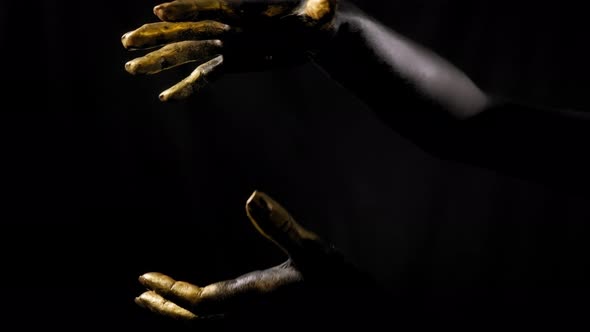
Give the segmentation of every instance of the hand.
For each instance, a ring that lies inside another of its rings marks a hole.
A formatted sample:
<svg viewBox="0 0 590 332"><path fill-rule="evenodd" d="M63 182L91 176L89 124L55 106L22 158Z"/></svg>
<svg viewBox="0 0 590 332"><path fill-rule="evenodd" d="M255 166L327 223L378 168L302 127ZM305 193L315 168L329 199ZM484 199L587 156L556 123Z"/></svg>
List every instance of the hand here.
<svg viewBox="0 0 590 332"><path fill-rule="evenodd" d="M146 273L138 279L149 290L135 299L137 304L158 314L179 320L192 321L235 314L240 317L240 312L255 313L250 315L266 322L279 316L291 315L297 317L298 322L313 315L328 316L330 311L335 311L339 316L350 310L357 314L370 307L378 293L368 285L372 284L361 277L359 272L346 263L334 249L319 239L317 235L301 227L286 210L264 193L255 192L247 202L246 209L248 217L257 230L289 255L289 259L281 265L264 270L249 273L231 280L218 282L202 287L183 281L177 281L170 277L160 273Z"/></svg>
<svg viewBox="0 0 590 332"><path fill-rule="evenodd" d="M136 30L126 33L122 38L123 46L128 49L147 49L164 45L162 48L128 62L125 67L130 74L154 74L183 64L195 62L199 65L188 77L160 94L160 100L165 101L183 99L195 93L214 78L219 73L222 66L231 71L262 69L277 65L292 64L300 61L306 52L316 50L321 47L322 41L330 35L334 28L337 0L178 0L156 6L154 12L162 22L146 24Z"/></svg>

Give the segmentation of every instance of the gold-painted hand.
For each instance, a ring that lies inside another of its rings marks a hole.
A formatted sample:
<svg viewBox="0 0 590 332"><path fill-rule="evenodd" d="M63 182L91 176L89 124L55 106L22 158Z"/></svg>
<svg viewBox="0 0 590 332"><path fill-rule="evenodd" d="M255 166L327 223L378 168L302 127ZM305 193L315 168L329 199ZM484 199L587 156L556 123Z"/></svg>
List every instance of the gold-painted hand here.
<svg viewBox="0 0 590 332"><path fill-rule="evenodd" d="M214 79L223 66L227 71L246 71L268 68L272 66L296 63L305 57L305 53L315 51L321 47L324 40L333 32L337 1L333 0L178 0L156 6L153 12L162 22L146 24L122 36L122 43L125 48L135 50L160 48L146 55L129 61L125 67L130 74L154 74L171 68L193 62L198 66L188 77L160 94L160 100L164 101L184 99L198 91L205 85Z"/></svg>

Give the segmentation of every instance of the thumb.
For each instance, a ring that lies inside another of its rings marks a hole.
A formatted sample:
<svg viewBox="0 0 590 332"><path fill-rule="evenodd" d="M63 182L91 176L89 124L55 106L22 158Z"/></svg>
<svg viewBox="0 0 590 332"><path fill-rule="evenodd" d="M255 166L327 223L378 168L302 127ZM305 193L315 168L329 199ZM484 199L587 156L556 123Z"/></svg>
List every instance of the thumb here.
<svg viewBox="0 0 590 332"><path fill-rule="evenodd" d="M246 204L246 211L249 218L252 223L261 234L276 244L288 254L295 262L303 256L313 253L317 249L325 246L317 235L298 224L285 208L278 203L263 192L255 191L250 197Z"/></svg>

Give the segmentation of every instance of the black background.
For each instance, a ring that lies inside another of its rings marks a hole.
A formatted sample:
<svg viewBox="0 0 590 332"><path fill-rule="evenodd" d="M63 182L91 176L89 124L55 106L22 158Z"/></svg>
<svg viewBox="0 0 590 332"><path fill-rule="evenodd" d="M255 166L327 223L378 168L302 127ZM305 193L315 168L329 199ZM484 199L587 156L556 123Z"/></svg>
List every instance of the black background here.
<svg viewBox="0 0 590 332"><path fill-rule="evenodd" d="M512 319L524 324L555 322L561 324L583 323L588 307L587 256L590 215L586 168L567 164L586 154L586 149L571 149L560 137L568 128L546 132L567 151L547 164L530 171L547 177L514 177L483 167L445 160L427 153L380 122L366 105L311 65L269 72L226 75L190 101L174 104L159 104L158 93L190 72L188 67L149 78L128 76L122 65L134 56L120 47L121 34L152 20L153 1L97 2L35 1L0 4L0 37L3 69L2 142L2 288L9 316L17 319L20 328L136 328L163 330L172 327L135 307L132 299L142 291L135 279L142 273L153 270L202 284L280 263L285 257L251 228L242 207L254 188L265 191L284 204L303 223L337 245L356 264L390 288L403 287L413 290L415 302L425 307L424 317L458 320L473 316L507 323ZM584 47L586 24L581 6L563 2L550 5L517 5L509 1L440 1L365 1L359 5L390 26L439 52L468 73L485 91L536 104L583 110L588 109L589 71Z"/></svg>

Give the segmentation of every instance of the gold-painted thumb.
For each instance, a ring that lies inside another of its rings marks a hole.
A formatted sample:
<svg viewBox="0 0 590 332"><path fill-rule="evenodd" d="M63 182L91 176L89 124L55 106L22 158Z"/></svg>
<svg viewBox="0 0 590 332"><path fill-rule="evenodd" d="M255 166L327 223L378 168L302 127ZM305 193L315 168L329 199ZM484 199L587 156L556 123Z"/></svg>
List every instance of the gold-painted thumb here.
<svg viewBox="0 0 590 332"><path fill-rule="evenodd" d="M256 191L250 196L246 204L246 211L249 218L252 223L261 234L276 244L281 248L290 256L296 256L301 252L305 251L305 247L314 242L319 242L319 237L314 233L304 228L296 222L286 209L266 194L262 192Z"/></svg>

